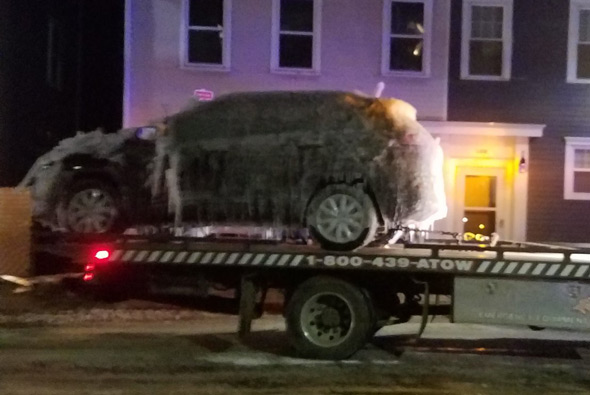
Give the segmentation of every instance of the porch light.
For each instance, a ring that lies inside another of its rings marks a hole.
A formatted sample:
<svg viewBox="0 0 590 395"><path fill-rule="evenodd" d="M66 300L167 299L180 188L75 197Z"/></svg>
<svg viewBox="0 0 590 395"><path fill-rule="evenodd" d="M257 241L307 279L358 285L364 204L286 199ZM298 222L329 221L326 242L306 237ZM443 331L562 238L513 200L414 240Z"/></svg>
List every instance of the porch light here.
<svg viewBox="0 0 590 395"><path fill-rule="evenodd" d="M519 173L525 173L527 170L527 165L524 153L524 150L521 154L520 160L519 161L519 165L518 170L519 168Z"/></svg>

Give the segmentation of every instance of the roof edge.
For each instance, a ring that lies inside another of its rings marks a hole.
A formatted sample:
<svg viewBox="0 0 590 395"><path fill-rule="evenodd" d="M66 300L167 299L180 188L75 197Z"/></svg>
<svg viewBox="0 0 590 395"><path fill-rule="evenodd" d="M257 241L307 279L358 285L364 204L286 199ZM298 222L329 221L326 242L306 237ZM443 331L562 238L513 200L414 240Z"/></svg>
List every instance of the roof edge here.
<svg viewBox="0 0 590 395"><path fill-rule="evenodd" d="M419 121L430 133L437 135L460 135L483 136L514 137L542 137L544 128L547 126L543 124L524 124L508 123L486 122L469 122L447 121Z"/></svg>

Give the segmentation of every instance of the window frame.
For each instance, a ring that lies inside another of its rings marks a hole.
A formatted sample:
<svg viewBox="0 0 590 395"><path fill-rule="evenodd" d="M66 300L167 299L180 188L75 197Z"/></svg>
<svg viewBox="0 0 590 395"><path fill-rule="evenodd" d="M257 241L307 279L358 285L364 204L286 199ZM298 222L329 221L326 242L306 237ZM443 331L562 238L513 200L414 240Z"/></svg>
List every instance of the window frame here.
<svg viewBox="0 0 590 395"><path fill-rule="evenodd" d="M221 71L225 72L230 70L231 66L231 28L232 0L223 0L223 26L221 32L223 36L222 53L222 63L207 63L189 62L189 30L217 30L209 27L194 27L189 25L190 11L190 0L183 0L182 13L181 46L180 44L181 54L181 67L187 69L191 69L211 71Z"/></svg>
<svg viewBox="0 0 590 395"><path fill-rule="evenodd" d="M590 78L577 78L578 55L579 31L579 22L580 12L583 10L590 10L590 0L570 0L568 31L568 42L567 65L567 69L566 82L571 83L583 83L590 84Z"/></svg>
<svg viewBox="0 0 590 395"><path fill-rule="evenodd" d="M590 192L574 192L574 173L576 170L574 165L575 157L575 149L581 149L590 150L590 138L584 137L565 137L565 143L564 176L564 200L590 200ZM590 172L590 168L586 171Z"/></svg>
<svg viewBox="0 0 590 395"><path fill-rule="evenodd" d="M468 80L507 81L511 78L512 55L513 41L513 0L464 0L462 7L462 23L461 46L461 79ZM472 6L480 6L503 7L503 13L502 40L503 45L502 58L502 71L499 76L470 74L469 68L472 16Z"/></svg>
<svg viewBox="0 0 590 395"><path fill-rule="evenodd" d="M415 77L430 77L431 73L431 56L433 20L433 0L385 0L383 8L382 54L381 75L386 76ZM422 71L414 71L394 70L390 69L391 46L391 39L395 36L391 32L391 15L392 5L394 2L405 3L422 3L424 7L424 33L422 34L423 46Z"/></svg>
<svg viewBox="0 0 590 395"><path fill-rule="evenodd" d="M321 70L321 34L322 8L323 0L313 0L313 31L311 32L312 38L312 68L280 67L280 34L283 33L280 29L280 0L273 0L272 5L272 23L271 46L271 60L270 69L272 73L287 74L319 75ZM296 33L301 35L301 32Z"/></svg>

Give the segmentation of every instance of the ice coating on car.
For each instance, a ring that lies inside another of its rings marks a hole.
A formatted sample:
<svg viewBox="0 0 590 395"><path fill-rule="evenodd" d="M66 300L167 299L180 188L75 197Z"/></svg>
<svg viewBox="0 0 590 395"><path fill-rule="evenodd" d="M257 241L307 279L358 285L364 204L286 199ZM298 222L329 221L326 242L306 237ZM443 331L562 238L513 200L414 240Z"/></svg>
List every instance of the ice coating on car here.
<svg viewBox="0 0 590 395"><path fill-rule="evenodd" d="M442 152L438 143L416 120L416 109L402 100L371 98L346 92L309 91L305 92L262 92L230 94L187 110L169 118L167 135L159 141L160 164L167 155L174 174L157 174L156 179L167 179L171 197L176 197L178 201L175 205L177 221L188 220L211 224L223 222L269 224L276 226L299 224L304 216L306 205L313 193L324 184L335 183L362 184L372 194L383 217L391 223L416 225L420 227L445 216L446 208L442 186ZM155 165L162 172L163 166Z"/></svg>
<svg viewBox="0 0 590 395"><path fill-rule="evenodd" d="M113 134L105 134L98 130L63 140L52 150L38 159L19 186L31 186L36 220L49 226L63 228L55 219L67 206L65 190L76 181L91 181L100 171L103 177L117 176L110 185L121 186L117 192L128 205L117 210L132 209L139 225L162 225L161 221L172 221L171 216L153 210L154 203L162 203L173 216L174 226L261 226L276 229L300 229L318 218L310 214L311 201L331 186L338 185L337 199L347 194L358 201L367 216L366 205L374 206L378 220L385 230L400 225L408 225L423 229L446 215L442 170L442 151L438 142L416 120L416 109L405 101L389 98L375 98L347 92L308 91L304 92L270 92L236 93L186 109L150 127L156 141L146 141L136 136L137 129L125 129ZM373 226L367 217L354 226ZM92 168L93 159L106 160L98 168ZM350 222L350 217L340 220L341 214L334 214L337 221ZM78 154L87 159L80 167L73 163L81 161ZM365 244L364 236L359 235L359 245Z"/></svg>
<svg viewBox="0 0 590 395"><path fill-rule="evenodd" d="M102 158L117 162L125 161L121 149L125 141L133 137L134 129L123 129L116 133L105 133L98 129L87 133L78 132L75 136L61 140L54 148L37 159L27 174L17 187L32 187L33 207L33 215L38 218L47 214L49 200L54 199L52 188L62 169L62 159L74 154L88 154L98 158ZM54 225L50 223L46 225Z"/></svg>
<svg viewBox="0 0 590 395"><path fill-rule="evenodd" d="M87 133L79 132L74 136L60 141L56 147L38 158L27 174L19 184L20 187L28 186L33 178L38 175L41 167L46 167L57 163L66 157L73 154L90 154L100 158L107 158L117 161L122 161L120 149L122 145L125 141L133 136L134 129L124 129L116 133L105 134L102 130L98 129Z"/></svg>

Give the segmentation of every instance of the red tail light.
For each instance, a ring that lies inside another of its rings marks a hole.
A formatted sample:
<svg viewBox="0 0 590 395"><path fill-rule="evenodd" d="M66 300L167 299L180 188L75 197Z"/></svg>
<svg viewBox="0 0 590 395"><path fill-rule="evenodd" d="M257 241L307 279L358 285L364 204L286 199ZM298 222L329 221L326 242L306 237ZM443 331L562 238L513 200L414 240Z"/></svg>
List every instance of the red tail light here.
<svg viewBox="0 0 590 395"><path fill-rule="evenodd" d="M98 260L104 260L109 258L110 254L108 250L100 250L95 253L95 258Z"/></svg>
<svg viewBox="0 0 590 395"><path fill-rule="evenodd" d="M95 272L96 266L100 262L91 262L85 265L83 279L86 283L92 281L95 277ZM94 258L97 261L103 261L107 260L110 256L110 252L106 249L95 251Z"/></svg>

